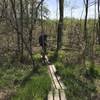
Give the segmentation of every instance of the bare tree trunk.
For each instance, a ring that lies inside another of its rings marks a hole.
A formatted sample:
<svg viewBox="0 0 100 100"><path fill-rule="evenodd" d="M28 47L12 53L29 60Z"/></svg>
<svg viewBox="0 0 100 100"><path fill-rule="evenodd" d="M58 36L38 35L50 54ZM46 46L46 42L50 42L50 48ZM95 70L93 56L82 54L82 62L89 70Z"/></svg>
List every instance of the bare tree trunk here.
<svg viewBox="0 0 100 100"><path fill-rule="evenodd" d="M94 67L95 66L94 57L95 50L94 47L95 43L95 39L96 27L96 1L94 6L95 6L94 12L95 16L94 21L94 27L93 32L91 38L91 53L90 58L91 56L90 60L91 58L91 67Z"/></svg>
<svg viewBox="0 0 100 100"><path fill-rule="evenodd" d="M21 53L20 56L21 54L20 61L23 62L23 0L20 0L20 26L21 38L22 36L21 41Z"/></svg>
<svg viewBox="0 0 100 100"><path fill-rule="evenodd" d="M30 46L30 50L32 54L32 31L34 26L33 25L33 8L34 4L33 6L34 2L32 2L31 15L31 26L29 34L29 40L30 44L29 42Z"/></svg>
<svg viewBox="0 0 100 100"><path fill-rule="evenodd" d="M38 16L38 10L41 5L44 1L45 0L41 0L37 7L36 8L35 16L35 20L34 23L36 23Z"/></svg>
<svg viewBox="0 0 100 100"><path fill-rule="evenodd" d="M25 0L26 13L26 23L28 28L29 26L28 27L29 21L29 7L28 9L29 5L28 7L29 3L28 5L28 0Z"/></svg>
<svg viewBox="0 0 100 100"><path fill-rule="evenodd" d="M59 0L59 7L60 15L58 27L57 40L57 51L61 48L62 42L63 28L63 24L64 10L64 0Z"/></svg>
<svg viewBox="0 0 100 100"><path fill-rule="evenodd" d="M7 17L9 17L8 19L10 23L16 31L17 33L20 37L20 44L19 42L20 46L20 50L22 58L23 56L23 51L24 47L23 49L24 45L29 54L31 58L33 66L33 70L35 70L36 69L34 60L32 54L32 48L31 50L32 46L32 33L34 22L33 24L34 20L33 22L34 17L33 19L34 15L33 17L34 13L33 15L34 10L33 12L34 8L36 11L37 12L41 4L44 0L40 0L42 1L37 5L36 6L36 2L32 1L35 3L31 4L32 3L29 4L32 9L32 13L30 14L29 15L27 10L27 13L25 15L27 14L27 17L29 17L31 21L30 22L30 23L27 22L29 27L26 28L26 26L25 29L29 30L28 31L29 40L28 44L27 41L24 40L24 35L23 37L24 33L24 12L26 9L27 8L24 9L24 1L22 0L17 1L19 2L16 1L16 4L15 1L15 0L9 0L11 4L12 7L10 8L12 12L13 19L10 19L10 18L9 13ZM19 7L17 10L15 4L17 5L19 3L20 3L18 7ZM29 11L31 11L30 8ZM23 59L24 58L20 59L23 60ZM34 6L35 4L35 8ZM8 8L7 10L9 10Z"/></svg>
<svg viewBox="0 0 100 100"><path fill-rule="evenodd" d="M100 0L98 0L98 42L100 46Z"/></svg>
<svg viewBox="0 0 100 100"><path fill-rule="evenodd" d="M17 47L18 51L17 52L19 58L20 52L20 39L21 41L20 35L21 34L17 33Z"/></svg>
<svg viewBox="0 0 100 100"><path fill-rule="evenodd" d="M88 11L88 0L86 0L85 7L85 12L86 12L85 16L84 29L84 45L83 56L83 60L82 63L84 67L85 65L86 56L87 48L87 33L88 35L87 28L87 23ZM85 0L84 1L85 3Z"/></svg>
<svg viewBox="0 0 100 100"><path fill-rule="evenodd" d="M18 31L19 28L18 23L17 16L15 8L15 4L16 2L12 0L10 0L12 7L13 12L15 20L15 25ZM18 57L19 57L21 49L20 46L21 42L20 44L21 39L20 35L17 31L17 45L18 53L17 51Z"/></svg>

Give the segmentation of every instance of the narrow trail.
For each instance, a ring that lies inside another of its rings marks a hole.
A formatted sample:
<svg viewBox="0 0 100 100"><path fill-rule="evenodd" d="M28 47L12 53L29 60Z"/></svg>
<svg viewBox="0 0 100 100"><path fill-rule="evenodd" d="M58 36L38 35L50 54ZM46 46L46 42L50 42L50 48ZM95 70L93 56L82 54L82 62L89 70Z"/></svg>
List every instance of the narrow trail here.
<svg viewBox="0 0 100 100"><path fill-rule="evenodd" d="M52 88L48 95L48 100L68 100L66 98L65 91L64 91L66 88L62 82L61 83L61 79L60 76L56 75L55 72L56 74L56 69L54 65L52 64L50 65L48 65L48 71L52 81ZM48 63L48 58L46 55L46 59Z"/></svg>

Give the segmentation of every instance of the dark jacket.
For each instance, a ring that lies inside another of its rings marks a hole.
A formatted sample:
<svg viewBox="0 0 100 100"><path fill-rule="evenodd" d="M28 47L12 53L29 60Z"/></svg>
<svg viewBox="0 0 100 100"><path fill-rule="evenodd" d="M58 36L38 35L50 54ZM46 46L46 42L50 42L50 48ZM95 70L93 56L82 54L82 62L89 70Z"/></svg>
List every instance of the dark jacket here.
<svg viewBox="0 0 100 100"><path fill-rule="evenodd" d="M45 47L47 46L47 35L45 34L43 34L39 36L39 42L40 46Z"/></svg>

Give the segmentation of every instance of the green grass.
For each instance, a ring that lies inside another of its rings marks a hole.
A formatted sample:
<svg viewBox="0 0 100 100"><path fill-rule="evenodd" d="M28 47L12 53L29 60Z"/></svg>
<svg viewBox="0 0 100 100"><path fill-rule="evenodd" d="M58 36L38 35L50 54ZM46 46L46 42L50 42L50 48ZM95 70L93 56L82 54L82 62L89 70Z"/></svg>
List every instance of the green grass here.
<svg viewBox="0 0 100 100"><path fill-rule="evenodd" d="M35 54L37 55L33 55L34 58L37 64L37 70L36 72L32 72L32 66L31 68L29 64L25 65L14 63L12 66L10 63L9 68L7 63L2 65L0 68L0 88L4 89L6 88L8 90L14 90L15 93L14 94L11 98L11 100L44 100L47 96L48 93L51 88L51 80L48 74L47 66L42 65L41 62L40 54ZM22 80L25 79L24 81Z"/></svg>
<svg viewBox="0 0 100 100"><path fill-rule="evenodd" d="M95 71L96 69L100 75L100 65L96 65L95 67Z"/></svg>
<svg viewBox="0 0 100 100"><path fill-rule="evenodd" d="M19 67L20 68L16 67L18 68L11 66L9 67L11 68L8 68L3 66L1 67L0 68L0 87L4 88L2 87L8 87L13 88L14 85L13 84L14 80L20 80L31 71L29 69L27 70L24 69ZM28 67L28 66L27 65L27 67Z"/></svg>
<svg viewBox="0 0 100 100"><path fill-rule="evenodd" d="M66 51L68 52L60 51L59 52L59 56L57 60L55 61L53 57L54 53L52 52L49 53L49 58L50 56L51 60L55 65L57 69L57 73L60 77L61 75L62 80L67 88L66 91L65 89L66 95L68 100L91 100L91 96L96 95L99 91L98 90L100 90L100 89L98 89L99 85L99 84L96 83L99 82L100 78L100 67L99 67L100 65L90 66L91 64L91 62L87 60L86 63L87 67L86 68L82 68L81 64L79 64L80 62L79 60L81 59L78 53L79 52Z"/></svg>
<svg viewBox="0 0 100 100"><path fill-rule="evenodd" d="M23 68L13 68L15 67L7 69L6 68L4 69L5 68L0 68L0 88L7 88L8 90L11 89L12 89L12 90L16 88L16 93L14 94L17 94L13 97L12 98L11 100L43 100L45 99L47 95L49 90L50 90L51 86L51 80L47 72L48 72L47 69L47 67L46 66L43 66L39 67L37 72L32 74L25 83L25 84L20 85L20 83L17 83L15 86L14 81L17 80L23 80L23 78L27 76L30 72L30 70L26 69L28 70L23 70Z"/></svg>
<svg viewBox="0 0 100 100"><path fill-rule="evenodd" d="M0 67L0 88L5 88L5 87L9 89L16 89L15 94L16 95L12 96L11 100L42 100L46 99L48 93L51 87L51 81L49 76L47 72L47 67L42 65L41 60L41 55L37 53L36 53L33 57L36 63L37 69L37 71L36 72L31 74L31 75L24 83L24 84L17 83L15 86L14 82L17 80L22 80L27 76L31 73L29 72L33 69L29 66L31 65L24 65L16 64L7 66L7 64L2 64L4 65ZM68 63L73 60L73 56L74 56L74 60L77 56L77 52L75 57L75 55L74 55L70 53L69 52L65 54L65 52L61 51L63 52L59 52L59 57L55 62L53 58L54 56L54 52L50 52L48 53L48 57L51 58L57 69L57 74L59 74L60 75L62 80L67 88L65 91L68 100L90 100L91 95L95 95L97 93L96 89L95 80L98 79L99 81L99 77L96 77L100 75L100 67L96 65L94 69L91 69L89 60L86 62L88 66L86 71L84 67L83 69L79 64L73 64ZM68 62L67 62L65 58L68 58L69 60L69 62ZM100 90L99 88L98 90ZM70 58L69 57L70 55Z"/></svg>
<svg viewBox="0 0 100 100"><path fill-rule="evenodd" d="M23 86L18 88L17 91L16 97L15 95L12 99L13 100L44 100L46 97L51 87L51 82L50 78L47 73L47 69L45 68L43 68L39 70L38 74L36 74L30 77L29 81Z"/></svg>
<svg viewBox="0 0 100 100"><path fill-rule="evenodd" d="M95 71L90 69L89 72L90 72L95 72L93 73L92 74L92 76L91 73L90 73L91 77L93 78L91 79L89 79L89 76L87 80L86 76L85 78L86 70L82 69L80 65L66 65L65 63L65 65L61 62L56 62L55 65L57 69L57 74L59 74L61 76L62 80L64 83L67 89L65 90L67 98L69 99L67 100L90 100L92 95L95 95L97 93L95 83L94 83L96 78L98 77L92 77L93 74L94 75L98 73L97 70ZM96 71L97 73L95 73Z"/></svg>
<svg viewBox="0 0 100 100"><path fill-rule="evenodd" d="M99 54L100 56L100 45L96 45L96 54Z"/></svg>

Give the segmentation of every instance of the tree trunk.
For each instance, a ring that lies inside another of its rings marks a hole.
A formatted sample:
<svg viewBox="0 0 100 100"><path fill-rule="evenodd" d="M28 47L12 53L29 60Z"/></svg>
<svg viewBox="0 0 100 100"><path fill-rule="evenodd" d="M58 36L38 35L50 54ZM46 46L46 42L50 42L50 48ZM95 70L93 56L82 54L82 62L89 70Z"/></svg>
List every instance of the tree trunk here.
<svg viewBox="0 0 100 100"><path fill-rule="evenodd" d="M59 7L60 15L58 27L57 40L57 51L61 48L62 42L63 28L63 24L64 10L64 0L59 0Z"/></svg>
<svg viewBox="0 0 100 100"><path fill-rule="evenodd" d="M95 64L94 59L95 51L94 47L95 43L95 39L96 27L96 3L95 1L95 5L94 14L95 14L94 21L94 27L93 32L91 38L91 53L90 57L91 61L91 67L93 67L94 69Z"/></svg>
<svg viewBox="0 0 100 100"><path fill-rule="evenodd" d="M26 11L26 22L28 28L29 26L28 27L29 24L29 10L28 6L29 8L28 0L25 0L26 5L25 3Z"/></svg>
<svg viewBox="0 0 100 100"><path fill-rule="evenodd" d="M11 24L16 31L19 36L20 36L20 41L21 39L22 44L19 44L23 47L21 48L22 52L22 55L21 53L22 59L20 60L23 60L23 48L24 50L23 45L23 43L25 47L29 54L31 58L33 67L33 71L35 71L36 67L35 68L35 63L33 58L32 53L30 50L28 43L24 40L23 33L24 33L23 30L23 2L24 1L20 0L20 20L17 18L19 18L16 13L16 9L14 4L15 4L13 0L10 0L11 4L14 17L15 21L11 21L16 23L13 24L15 25ZM18 21L20 23L20 27L18 23ZM29 30L34 30L32 28ZM29 28L28 27L28 29L29 29Z"/></svg>
<svg viewBox="0 0 100 100"><path fill-rule="evenodd" d="M85 65L86 56L87 48L87 37L88 39L87 34L88 34L87 29L87 23L88 11L88 0L86 0L85 7L85 12L86 12L85 16L84 29L84 45L83 56L83 60L82 63L84 67Z"/></svg>
<svg viewBox="0 0 100 100"><path fill-rule="evenodd" d="M20 56L21 54L20 61L23 62L23 2L24 1L20 0L20 26L21 38L22 36L21 41L21 53Z"/></svg>
<svg viewBox="0 0 100 100"><path fill-rule="evenodd" d="M100 1L98 0L98 42L100 46Z"/></svg>
<svg viewBox="0 0 100 100"><path fill-rule="evenodd" d="M18 51L17 49L18 58L20 54L20 39L21 41L20 35L21 34L17 33L17 47Z"/></svg>
<svg viewBox="0 0 100 100"><path fill-rule="evenodd" d="M33 26L34 28L33 23L33 6L34 6L32 1L32 5L31 14L31 28L29 34L29 40L30 44L29 42L30 46L30 50L32 54L32 36Z"/></svg>
<svg viewBox="0 0 100 100"><path fill-rule="evenodd" d="M19 31L18 20L17 21L17 16L15 8L15 4L16 2L12 0L10 0L12 7L13 12L15 20L15 25L17 30ZM21 41L21 37L19 33L17 31L17 54L19 59L21 48L20 47Z"/></svg>

